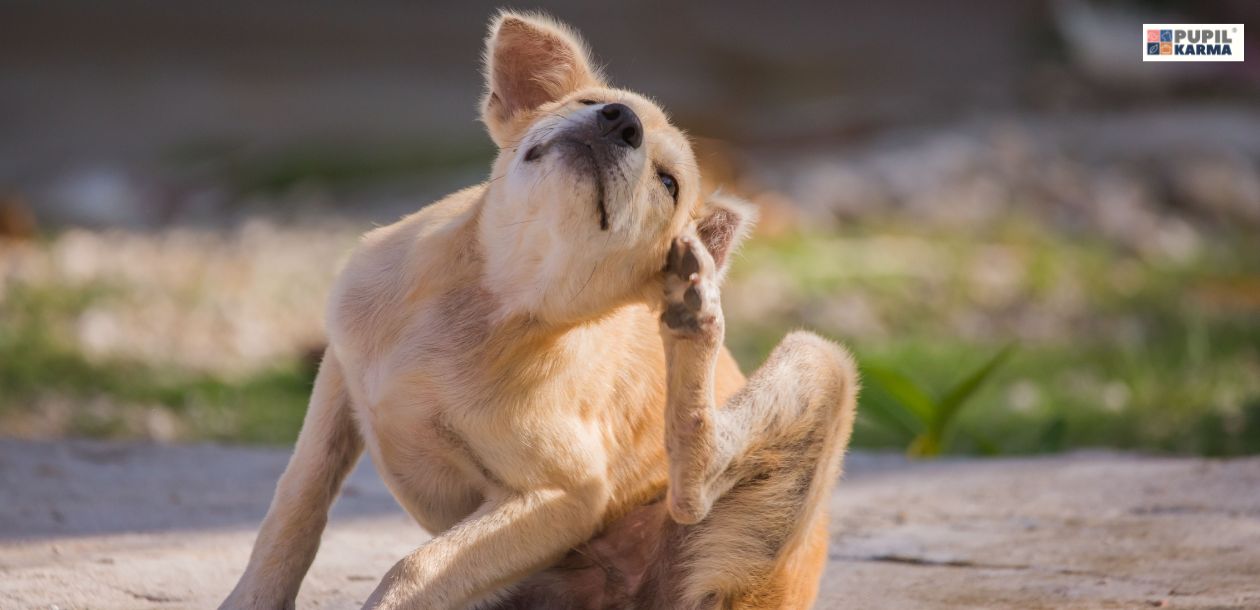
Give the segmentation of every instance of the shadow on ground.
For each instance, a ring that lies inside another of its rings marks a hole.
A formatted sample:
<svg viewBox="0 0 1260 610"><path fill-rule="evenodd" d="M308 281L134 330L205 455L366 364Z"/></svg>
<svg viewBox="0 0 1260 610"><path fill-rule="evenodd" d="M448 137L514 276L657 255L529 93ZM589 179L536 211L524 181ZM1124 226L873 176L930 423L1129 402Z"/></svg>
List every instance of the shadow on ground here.
<svg viewBox="0 0 1260 610"><path fill-rule="evenodd" d="M226 447L210 445L173 446L76 440L52 442L0 440L0 488L11 491L0 502L0 540L24 540L134 533L151 533L225 528L254 529L267 511L275 484L287 461L289 450ZM332 513L335 520L403 514L377 476L367 458L354 471Z"/></svg>

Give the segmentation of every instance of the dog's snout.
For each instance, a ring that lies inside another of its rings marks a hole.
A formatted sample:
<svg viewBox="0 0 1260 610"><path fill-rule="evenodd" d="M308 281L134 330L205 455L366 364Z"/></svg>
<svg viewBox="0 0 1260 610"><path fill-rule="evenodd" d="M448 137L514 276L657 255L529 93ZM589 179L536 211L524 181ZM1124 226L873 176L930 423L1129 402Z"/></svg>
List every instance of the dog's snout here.
<svg viewBox="0 0 1260 610"><path fill-rule="evenodd" d="M617 144L629 146L637 149L642 145L643 137L642 123L632 109L622 103L612 103L604 106L597 113L602 137Z"/></svg>

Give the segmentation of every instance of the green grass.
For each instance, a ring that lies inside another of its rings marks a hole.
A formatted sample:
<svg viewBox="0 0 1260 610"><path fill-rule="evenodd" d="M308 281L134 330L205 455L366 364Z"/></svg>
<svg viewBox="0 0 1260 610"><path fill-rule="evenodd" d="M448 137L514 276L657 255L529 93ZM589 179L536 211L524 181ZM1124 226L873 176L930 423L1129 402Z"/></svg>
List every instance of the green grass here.
<svg viewBox="0 0 1260 610"><path fill-rule="evenodd" d="M905 450L925 431L932 431L933 452L1022 454L1099 447L1185 454L1232 455L1260 453L1260 251L1248 247L1246 238L1222 231L1189 260L1167 260L1126 250L1098 240L1053 234L1029 226L996 227L981 235L909 230L902 225L854 226L839 235L789 235L752 242L735 264L727 293L728 342L747 371L753 369L787 331L804 326L848 344L866 373L854 446ZM126 287L103 284L66 287L8 281L0 298L0 424L33 414L52 400L73 406L63 433L102 437L144 436L133 415L146 409L163 408L180 424L177 438L266 443L289 443L298 431L313 380L313 366L299 354L239 377L216 376L163 364L88 357L76 344L72 330L79 315L92 305L129 297ZM939 422L929 417L906 427L879 417L907 399L888 379L907 379L929 403L946 404L950 391L1012 342L1019 346ZM860 298L876 323L852 326L826 312L826 305L847 298ZM761 274L777 278L776 289L739 292L740 282L752 282ZM740 301L758 298L773 306L765 313L739 315ZM975 278L1004 267L1006 279L996 292Z"/></svg>
<svg viewBox="0 0 1260 610"><path fill-rule="evenodd" d="M1154 259L1088 239L1050 235L1023 227L1005 227L981 239L965 235L913 234L900 236L931 247L936 272L925 274L882 261L878 242L869 248L853 248L866 232L896 235L897 227L855 228L846 236L790 236L753 243L742 262L737 263L735 279L771 268L788 276L785 298L801 302L780 315L728 321L728 341L747 369L757 364L782 334L808 317L814 303L846 295L861 295L882 318L883 334L855 336L818 320L808 326L850 345L866 373L861 405L866 409L854 437L855 446L905 449L916 434L881 416L905 401L887 381L890 372L925 387L924 393L939 396L1011 341L1019 341L1019 349L974 395L940 442L961 453L1028 453L1099 447L1191 454L1228 455L1260 453L1260 254L1246 247L1246 236L1221 235L1192 260L1173 261ZM968 265L994 247L1008 249L1019 262L1014 296L997 304L978 302L967 276ZM1050 308L1067 322L1049 336L1021 337L1021 329L1064 285L1074 285L1072 302ZM978 318L978 331L960 332L949 322L964 314ZM912 249L881 254L914 258Z"/></svg>
<svg viewBox="0 0 1260 610"><path fill-rule="evenodd" d="M1260 452L1260 393L1256 388L1254 356L1231 351L1213 352L1197 365L1189 363L1175 343L1185 329L1169 329L1168 339L1128 349L1100 342L1075 346L1029 346L1025 344L958 415L952 450L965 453L1027 453L1060 451L1073 448L1100 447L1201 455L1234 455ZM893 345L858 347L858 359L872 367L895 367L912 378L930 380L927 384L941 392L959 372L979 365L1000 346L978 345L959 341L930 344L905 339ZM907 445L907 437L867 415L855 435L855 446L901 448ZM860 403L874 414L896 400L873 375L868 375ZM1034 404L1019 408L1012 404L1012 388L1022 388L1038 397ZM1232 337L1228 327L1214 328L1213 337Z"/></svg>
<svg viewBox="0 0 1260 610"><path fill-rule="evenodd" d="M267 443L287 443L296 438L314 376L314 368L296 358L269 369L234 379L116 359L94 360L81 353L66 335L65 322L97 300L110 298L116 291L108 286L97 285L78 289L34 289L18 284L10 286L0 310L0 416L18 416L52 398L70 399L73 404L87 404L90 400L103 399L114 408L76 410L63 431L69 434L98 437L123 437L140 435L131 424L130 410L153 407L166 409L181 422L181 438Z"/></svg>

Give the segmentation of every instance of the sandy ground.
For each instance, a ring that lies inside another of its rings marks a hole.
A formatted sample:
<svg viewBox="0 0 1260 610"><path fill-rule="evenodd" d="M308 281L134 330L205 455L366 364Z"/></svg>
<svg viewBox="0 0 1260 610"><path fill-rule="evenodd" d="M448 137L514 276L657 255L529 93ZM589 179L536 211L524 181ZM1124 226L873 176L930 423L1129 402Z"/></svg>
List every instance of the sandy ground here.
<svg viewBox="0 0 1260 610"><path fill-rule="evenodd" d="M934 608L1260 608L1260 458L1232 460L1163 459L1110 454L1077 454L1052 458L908 463L897 457L856 454L831 504L835 516L831 560L817 607L872 610ZM288 454L281 450L86 442L37 442L0 440L0 608L210 608L228 591L246 559L253 534ZM366 462L352 475L299 600L299 608L356 608L390 564L427 537L399 511Z"/></svg>

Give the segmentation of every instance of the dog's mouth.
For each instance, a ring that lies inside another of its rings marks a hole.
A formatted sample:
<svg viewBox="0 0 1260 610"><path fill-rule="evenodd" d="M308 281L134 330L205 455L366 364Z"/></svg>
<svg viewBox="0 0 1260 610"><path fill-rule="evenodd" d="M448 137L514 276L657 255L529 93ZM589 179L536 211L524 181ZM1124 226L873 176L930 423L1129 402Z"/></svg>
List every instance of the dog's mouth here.
<svg viewBox="0 0 1260 610"><path fill-rule="evenodd" d="M606 170L605 163L601 161L599 154L591 144L576 138L564 138L545 145L537 145L527 150L524 160L531 161L540 158L550 146L557 145L562 151L562 161L580 170L588 170L594 180L596 192L595 202L601 231L606 231L610 228L606 199L607 188L606 183Z"/></svg>

